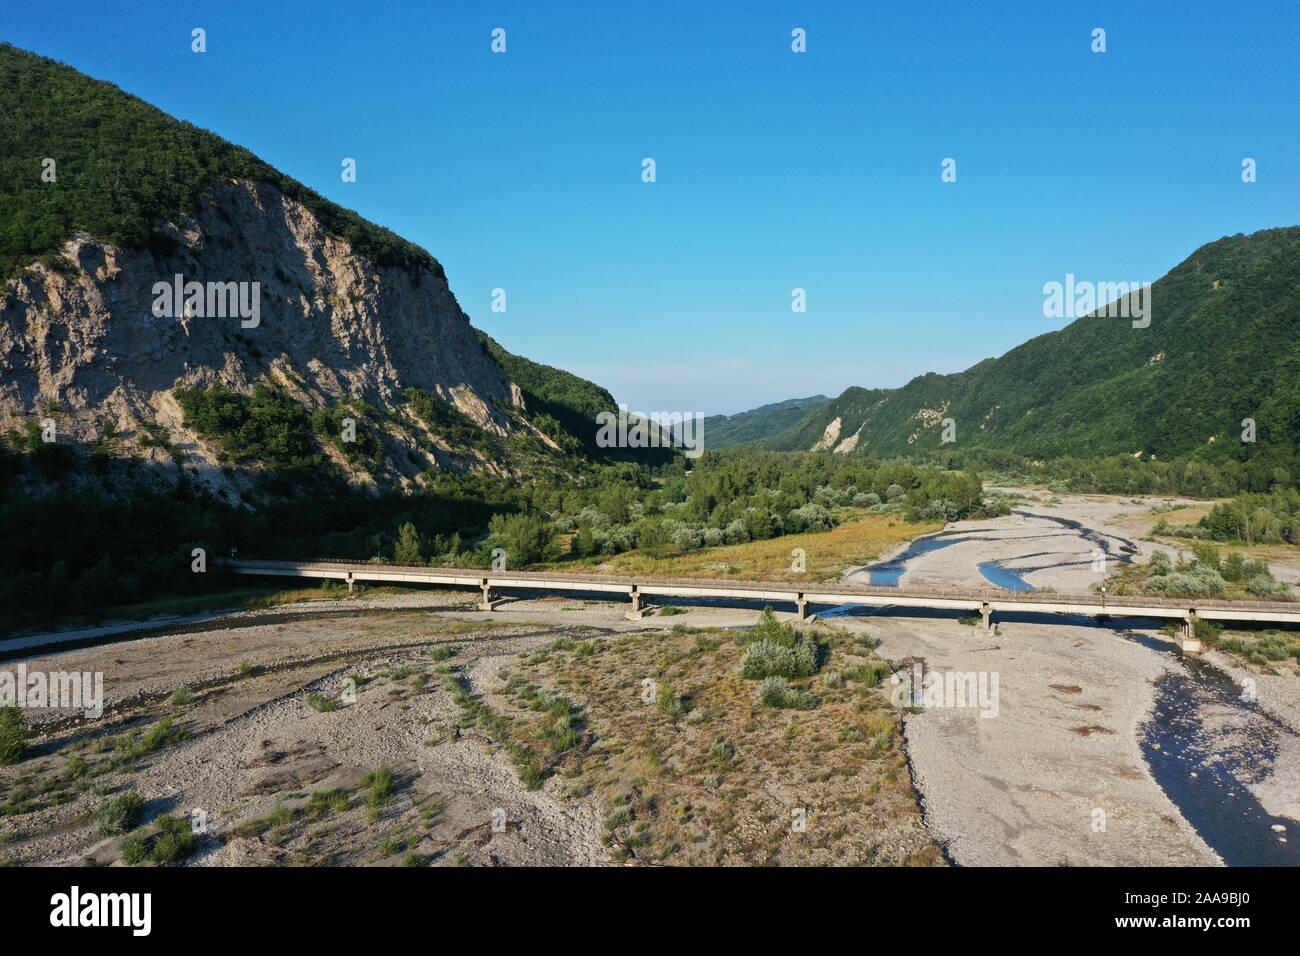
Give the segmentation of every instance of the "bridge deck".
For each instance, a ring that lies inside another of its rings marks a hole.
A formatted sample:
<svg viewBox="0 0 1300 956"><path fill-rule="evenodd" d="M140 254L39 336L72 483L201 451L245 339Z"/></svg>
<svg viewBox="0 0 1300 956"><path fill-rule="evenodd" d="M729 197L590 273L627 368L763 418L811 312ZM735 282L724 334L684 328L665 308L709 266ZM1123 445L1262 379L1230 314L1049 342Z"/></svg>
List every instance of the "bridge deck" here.
<svg viewBox="0 0 1300 956"><path fill-rule="evenodd" d="M1212 620L1273 622L1300 624L1300 603L1165 598L1142 596L1107 596L1085 591L1049 591L1015 592L993 587L878 587L840 582L813 582L751 581L467 569L333 561L300 562L234 558L226 564L240 574L336 579L350 582L415 583L493 589L601 592L630 595L639 607L639 596L684 597L714 597L795 603L801 610L809 604L922 607L990 612L1011 611L1145 617L1185 620L1195 617Z"/></svg>

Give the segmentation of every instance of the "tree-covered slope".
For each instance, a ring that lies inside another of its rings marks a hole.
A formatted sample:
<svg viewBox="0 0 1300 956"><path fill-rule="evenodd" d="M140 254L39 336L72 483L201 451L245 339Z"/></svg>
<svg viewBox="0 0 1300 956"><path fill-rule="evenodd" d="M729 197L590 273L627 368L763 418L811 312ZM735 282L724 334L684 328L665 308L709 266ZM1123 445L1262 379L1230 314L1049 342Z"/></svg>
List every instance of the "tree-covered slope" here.
<svg viewBox="0 0 1300 956"><path fill-rule="evenodd" d="M175 222L196 209L201 198L214 184L240 179L269 183L310 209L329 231L346 239L375 265L422 265L441 275L441 268L427 251L343 208L275 169L247 150L193 125L176 119L111 84L93 79L67 66L6 44L0 44L0 210L0 277L7 277L31 259L52 254L76 229L125 248L161 241L154 228L158 220ZM55 160L53 184L42 178L46 158Z"/></svg>
<svg viewBox="0 0 1300 956"><path fill-rule="evenodd" d="M1006 449L1040 457L1136 454L1166 458L1185 455L1249 457L1260 455L1283 462L1295 460L1300 418L1300 226L1227 237L1202 247L1152 286L1152 319L1148 328L1134 328L1130 319L1093 314L954 375L923 374L901 388L881 393L852 388L769 443L777 448L809 448L837 416L842 437L860 432L855 452L882 455L929 452L952 447L942 444L942 419L951 418L956 424L956 446ZM1257 442L1241 442L1242 419L1257 421Z"/></svg>
<svg viewBox="0 0 1300 956"><path fill-rule="evenodd" d="M550 417L565 433L574 438L583 451L595 458L608 459L618 458L644 461L648 463L663 462L672 456L666 449L604 449L596 446L597 416L604 412L618 413L617 402L606 389L569 372L510 353L480 329L477 334L492 358L503 368L510 379L520 387L529 413Z"/></svg>
<svg viewBox="0 0 1300 956"><path fill-rule="evenodd" d="M739 444L757 441L780 434L799 421L811 410L831 400L825 395L816 395L811 397L791 399L765 405L731 415L720 415L708 416L703 420L705 444L708 449L721 449Z"/></svg>

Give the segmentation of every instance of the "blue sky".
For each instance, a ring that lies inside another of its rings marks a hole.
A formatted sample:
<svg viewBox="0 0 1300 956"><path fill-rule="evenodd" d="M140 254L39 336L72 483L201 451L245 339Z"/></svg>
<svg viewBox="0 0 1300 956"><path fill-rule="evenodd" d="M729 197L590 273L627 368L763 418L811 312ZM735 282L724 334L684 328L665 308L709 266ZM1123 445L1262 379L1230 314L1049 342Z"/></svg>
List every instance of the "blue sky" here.
<svg viewBox="0 0 1300 956"><path fill-rule="evenodd" d="M1055 279L1154 280L1202 244L1226 234L1300 223L1300 4L1289 2L1048 3L362 2L1 2L0 37L61 60L244 146L326 195L426 247L441 260L465 312L510 350L590 377L638 410L732 412L775 400L856 386L896 386L925 371L956 371L1064 323L1042 317L1042 283ZM358 182L340 182L341 158L357 159ZM190 30L206 29L208 53L191 53ZM806 29L808 53L790 52L792 28ZM1258 182L1241 182L1242 157L1257 159ZM807 289L807 313L791 313L793 287ZM489 51L494 27L507 30L507 53ZM957 182L939 181L944 157L957 159ZM1105 54L1090 52L1092 28L1107 30ZM491 291L506 289L508 312L490 312ZM656 159L657 183L641 182L642 158Z"/></svg>

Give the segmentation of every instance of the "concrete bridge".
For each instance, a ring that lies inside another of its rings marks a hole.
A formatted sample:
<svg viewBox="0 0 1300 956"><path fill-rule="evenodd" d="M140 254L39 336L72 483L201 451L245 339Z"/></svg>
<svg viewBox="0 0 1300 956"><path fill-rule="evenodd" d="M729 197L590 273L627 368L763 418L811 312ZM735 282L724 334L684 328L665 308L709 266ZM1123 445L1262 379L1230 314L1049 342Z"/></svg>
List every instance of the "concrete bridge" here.
<svg viewBox="0 0 1300 956"><path fill-rule="evenodd" d="M838 582L801 583L508 571L328 561L298 562L233 558L225 564L238 574L329 579L345 582L351 591L357 583L437 585L480 589L480 610L493 610L493 592L515 589L557 592L575 591L626 595L630 601L629 617L641 618L646 596L729 599L793 604L801 621L807 619L810 605L847 605L910 607L978 612L984 628L989 629L995 612L1013 612L1149 618L1179 621L1190 645L1196 620L1300 624L1300 603L1157 598L1142 596L1111 597L1093 592L1071 591L1014 592L996 588L876 587Z"/></svg>

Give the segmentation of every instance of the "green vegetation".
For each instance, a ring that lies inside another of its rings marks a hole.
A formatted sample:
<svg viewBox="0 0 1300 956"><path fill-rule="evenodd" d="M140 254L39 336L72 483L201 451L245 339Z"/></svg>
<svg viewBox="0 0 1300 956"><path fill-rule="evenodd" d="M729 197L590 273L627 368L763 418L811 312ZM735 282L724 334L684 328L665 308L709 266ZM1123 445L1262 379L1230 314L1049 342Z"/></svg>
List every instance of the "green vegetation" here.
<svg viewBox="0 0 1300 956"><path fill-rule="evenodd" d="M554 559L560 555L557 540L558 531L554 524L539 514L494 515L489 525L490 543L505 550L509 566L524 566Z"/></svg>
<svg viewBox="0 0 1300 956"><path fill-rule="evenodd" d="M1125 568L1106 582L1112 593L1119 595L1138 594L1153 594L1170 597L1229 598L1263 600L1290 600L1290 587L1274 579L1270 569L1264 562L1249 560L1235 551L1221 557L1219 548L1207 542L1196 542L1191 560L1180 557L1176 563L1163 552L1156 552L1148 565Z"/></svg>
<svg viewBox="0 0 1300 956"><path fill-rule="evenodd" d="M0 115L7 117L0 129L0 207L6 210L0 229L0 276L7 277L35 258L49 259L76 229L122 246L146 248L163 255L175 252L175 243L156 230L159 221L179 222L195 209L213 186L237 179L271 184L312 211L330 234L342 237L378 266L425 267L441 277L442 268L425 250L331 202L242 149L209 132L173 118L112 85L91 78L57 62L0 43ZM58 159L56 182L42 182L42 158Z"/></svg>
<svg viewBox="0 0 1300 956"><path fill-rule="evenodd" d="M1300 545L1300 493L1294 488L1278 488L1267 494L1255 493L1245 494L1230 502L1218 504L1195 525L1173 528L1162 520L1154 530L1155 534L1211 539L1215 541L1247 545L1288 543Z"/></svg>
<svg viewBox="0 0 1300 956"><path fill-rule="evenodd" d="M704 454L687 473L682 461L654 468L631 463L583 465L576 475L538 472L527 481L441 472L412 493L371 494L336 482L307 445L314 440L304 413L295 412L282 394L267 388L255 400L213 390L186 392L183 400L203 429L230 429L230 439L214 439L233 454L267 454L288 466L264 471L255 510L233 505L184 481L171 493L155 490L147 473L124 476L115 495L73 485L74 468L58 491L36 494L25 490L35 467L30 452L0 447L0 538L0 629L166 595L196 595L234 586L219 559L235 546L241 554L299 558L379 559L444 566L489 567L492 547L505 547L511 569L560 559L562 536L568 535L568 560L584 564L636 548L651 556L665 557L720 546L828 530L862 513L953 518L997 512L993 501L984 502L976 474L821 453L789 455L749 449ZM208 551L207 573L191 572L194 547ZM311 493L310 508L298 496Z"/></svg>
<svg viewBox="0 0 1300 956"><path fill-rule="evenodd" d="M182 686L173 692L168 699L168 703L174 706L186 706L194 702L194 696L188 687Z"/></svg>
<svg viewBox="0 0 1300 956"><path fill-rule="evenodd" d="M371 809L376 809L384 805L392 795L394 784L393 776L391 770L386 767L381 767L366 776L363 781L363 786L368 787L367 804Z"/></svg>
<svg viewBox="0 0 1300 956"><path fill-rule="evenodd" d="M732 415L717 415L704 417L703 430L707 449L717 450L776 436L796 424L811 411L831 401L827 396L819 395L806 398L794 399L768 404Z"/></svg>
<svg viewBox="0 0 1300 956"><path fill-rule="evenodd" d="M305 811L314 816L322 816L327 811L341 812L347 810L349 805L349 798L346 792L340 788L313 791Z"/></svg>
<svg viewBox="0 0 1300 956"><path fill-rule="evenodd" d="M132 791L106 801L97 809L95 816L96 831L102 836L111 836L126 833L137 827L144 811L144 800Z"/></svg>
<svg viewBox="0 0 1300 956"><path fill-rule="evenodd" d="M185 734L184 728L176 724L173 717L169 716L163 718L149 728L143 735L125 734L115 740L114 745L118 759L122 761L131 761L154 752L167 744L183 738Z"/></svg>
<svg viewBox="0 0 1300 956"><path fill-rule="evenodd" d="M310 417L303 407L284 392L260 383L250 396L244 396L220 386L203 389L177 389L174 394L185 415L185 423L200 435L217 443L224 458L231 461L258 463L271 470L287 472L295 479L308 478L327 466L327 461L316 444Z"/></svg>
<svg viewBox="0 0 1300 956"><path fill-rule="evenodd" d="M678 694L674 685L669 682L663 682L656 685L655 702L656 709L675 720L682 718L689 712L689 703Z"/></svg>
<svg viewBox="0 0 1300 956"><path fill-rule="evenodd" d="M764 679L760 685L759 696L765 706L785 709L808 710L816 707L819 700L806 690L789 686L783 677L771 676Z"/></svg>
<svg viewBox="0 0 1300 956"><path fill-rule="evenodd" d="M569 454L581 453L601 461L623 460L651 465L667 463L672 457L670 450L653 448L639 449L599 448L596 444L596 417L602 412L617 412L618 405L608 391L571 373L511 354L480 330L478 335L490 355L505 372L508 378L520 386L534 424Z"/></svg>
<svg viewBox="0 0 1300 956"><path fill-rule="evenodd" d="M193 854L197 848L198 840L187 820L164 813L155 819L155 831L149 834L131 836L122 843L123 861L133 866L151 862L161 865L171 865Z"/></svg>
<svg viewBox="0 0 1300 956"><path fill-rule="evenodd" d="M0 764L14 764L20 761L26 747L24 726L21 709L15 706L0 707Z"/></svg>
<svg viewBox="0 0 1300 956"><path fill-rule="evenodd" d="M1200 481L1222 480L1240 490L1268 492L1273 484L1294 485L1300 438L1300 339L1293 333L1300 306L1300 226L1226 237L1201 247L1151 287L1155 316L1148 328L1132 328L1131 319L1092 314L955 375L925 374L895 390L850 389L765 444L784 450L811 448L835 418L841 418L840 438L858 434L857 452L875 455L945 456L977 449L1000 450L1046 460L1086 458L1082 473L1096 466L1111 473L1090 479L1110 488L1127 469L1117 456L1206 467ZM944 417L956 422L956 444L946 448L942 441ZM1243 419L1256 422L1256 441L1242 441ZM1160 475L1161 469L1132 470L1141 482Z"/></svg>
<svg viewBox="0 0 1300 956"><path fill-rule="evenodd" d="M793 709L811 709L817 706L818 700L805 689L788 685L786 680L812 677L821 666L822 650L813 636L777 619L770 607L766 607L754 629L741 633L741 639L748 642L740 660L740 677L750 680L760 680L759 697L766 706Z"/></svg>
<svg viewBox="0 0 1300 956"><path fill-rule="evenodd" d="M338 705L337 701L316 692L308 694L305 699L308 706L318 712L331 712L337 709Z"/></svg>

